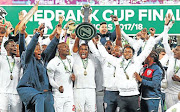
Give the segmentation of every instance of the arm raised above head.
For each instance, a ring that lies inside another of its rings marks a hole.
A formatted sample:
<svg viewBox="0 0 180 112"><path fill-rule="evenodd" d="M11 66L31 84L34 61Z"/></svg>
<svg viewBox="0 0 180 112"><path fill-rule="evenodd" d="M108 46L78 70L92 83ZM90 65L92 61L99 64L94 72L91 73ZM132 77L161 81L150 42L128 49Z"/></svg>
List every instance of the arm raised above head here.
<svg viewBox="0 0 180 112"><path fill-rule="evenodd" d="M79 48L79 43L80 39L77 37L76 36L75 42L73 48L73 52L76 53L78 52Z"/></svg>

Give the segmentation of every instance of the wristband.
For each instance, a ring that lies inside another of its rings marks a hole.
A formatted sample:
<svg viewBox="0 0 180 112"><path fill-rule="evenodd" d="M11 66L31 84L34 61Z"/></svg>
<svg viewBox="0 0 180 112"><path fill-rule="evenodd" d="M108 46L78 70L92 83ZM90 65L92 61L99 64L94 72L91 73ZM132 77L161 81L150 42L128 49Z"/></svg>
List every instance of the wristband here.
<svg viewBox="0 0 180 112"><path fill-rule="evenodd" d="M119 25L119 22L118 21L114 21L115 26L116 25Z"/></svg>

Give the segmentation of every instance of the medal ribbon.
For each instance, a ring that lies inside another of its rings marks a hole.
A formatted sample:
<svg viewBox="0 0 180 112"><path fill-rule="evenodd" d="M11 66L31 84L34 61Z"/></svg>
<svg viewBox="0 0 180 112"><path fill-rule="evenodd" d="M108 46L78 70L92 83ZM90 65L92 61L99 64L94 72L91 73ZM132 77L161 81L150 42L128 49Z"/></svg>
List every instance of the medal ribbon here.
<svg viewBox="0 0 180 112"><path fill-rule="evenodd" d="M176 58L174 68L174 72L175 74L179 71L180 67L179 68L178 66L176 70L176 64L177 59Z"/></svg>
<svg viewBox="0 0 180 112"><path fill-rule="evenodd" d="M124 60L123 58L122 67L127 78L128 80L129 78L129 77L126 72L127 67L128 67L132 60L130 60L125 68L124 68L123 64L124 66L123 62L124 64Z"/></svg>
<svg viewBox="0 0 180 112"><path fill-rule="evenodd" d="M83 67L86 71L86 69L88 64L88 59L86 58L87 59L82 59Z"/></svg>
<svg viewBox="0 0 180 112"><path fill-rule="evenodd" d="M143 51L147 43L147 41L145 41L145 43L143 47L142 48Z"/></svg>
<svg viewBox="0 0 180 112"><path fill-rule="evenodd" d="M11 65L7 56L6 56L8 63L11 75L12 75L12 72L14 68L15 64L15 58L14 60L12 68L11 69Z"/></svg>
<svg viewBox="0 0 180 112"><path fill-rule="evenodd" d="M112 65L112 64L108 62L108 66L109 65L113 66L115 70L114 71L113 77L114 76L115 78L116 67Z"/></svg>
<svg viewBox="0 0 180 112"><path fill-rule="evenodd" d="M68 68L62 60L60 56L58 56L59 58L62 62L64 66L64 68L66 71L67 72L71 73L70 69L71 71L71 67L69 59L67 57L68 64L69 62L70 70L68 70Z"/></svg>

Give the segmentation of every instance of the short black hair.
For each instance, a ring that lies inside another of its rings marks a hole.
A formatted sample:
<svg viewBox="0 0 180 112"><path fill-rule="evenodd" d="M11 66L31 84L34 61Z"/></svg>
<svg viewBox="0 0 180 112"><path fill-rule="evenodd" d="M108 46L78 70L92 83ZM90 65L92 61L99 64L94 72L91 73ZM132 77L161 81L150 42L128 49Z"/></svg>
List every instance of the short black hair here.
<svg viewBox="0 0 180 112"><path fill-rule="evenodd" d="M65 44L67 43L65 42L62 42L58 43L58 45Z"/></svg>
<svg viewBox="0 0 180 112"><path fill-rule="evenodd" d="M135 51L134 48L129 45L127 45L123 48L123 52L124 54L124 50L127 48L133 49L132 50L134 55Z"/></svg>
<svg viewBox="0 0 180 112"><path fill-rule="evenodd" d="M90 51L89 47L86 43L82 43L79 48L81 47L82 46L87 46L88 47L88 51ZM81 49L77 49L79 50Z"/></svg>
<svg viewBox="0 0 180 112"><path fill-rule="evenodd" d="M68 44L65 42L60 42L57 46L57 47L62 44Z"/></svg>
<svg viewBox="0 0 180 112"><path fill-rule="evenodd" d="M100 26L104 24L108 24L106 22L102 22L101 21Z"/></svg>
<svg viewBox="0 0 180 112"><path fill-rule="evenodd" d="M14 42L14 40L12 39L8 39L4 44L4 48L6 48L6 47L9 43L10 42Z"/></svg>

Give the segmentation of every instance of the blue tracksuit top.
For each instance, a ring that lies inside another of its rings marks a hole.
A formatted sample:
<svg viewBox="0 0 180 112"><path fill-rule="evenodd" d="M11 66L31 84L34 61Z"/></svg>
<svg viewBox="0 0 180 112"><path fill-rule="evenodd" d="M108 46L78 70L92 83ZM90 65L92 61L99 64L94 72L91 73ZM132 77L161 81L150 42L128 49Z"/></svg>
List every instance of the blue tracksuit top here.
<svg viewBox="0 0 180 112"><path fill-rule="evenodd" d="M29 106L28 105L34 96L38 94L42 94L44 89L50 89L50 86L47 74L46 67L49 60L54 50L58 44L59 43L59 39L55 38L53 39L46 49L41 55L41 60L37 60L34 56L34 50L38 41L39 34L36 33L33 37L31 41L28 45L26 50L22 53L21 57L21 61L23 69L23 76L20 81L17 87L18 94L25 105L25 106ZM50 92L49 94L51 94Z"/></svg>
<svg viewBox="0 0 180 112"><path fill-rule="evenodd" d="M144 98L157 98L161 97L161 83L163 71L162 70L155 62L154 64L153 64L147 68L145 66L144 69L144 73L142 75L142 79L143 77L142 81L141 90L143 99Z"/></svg>

